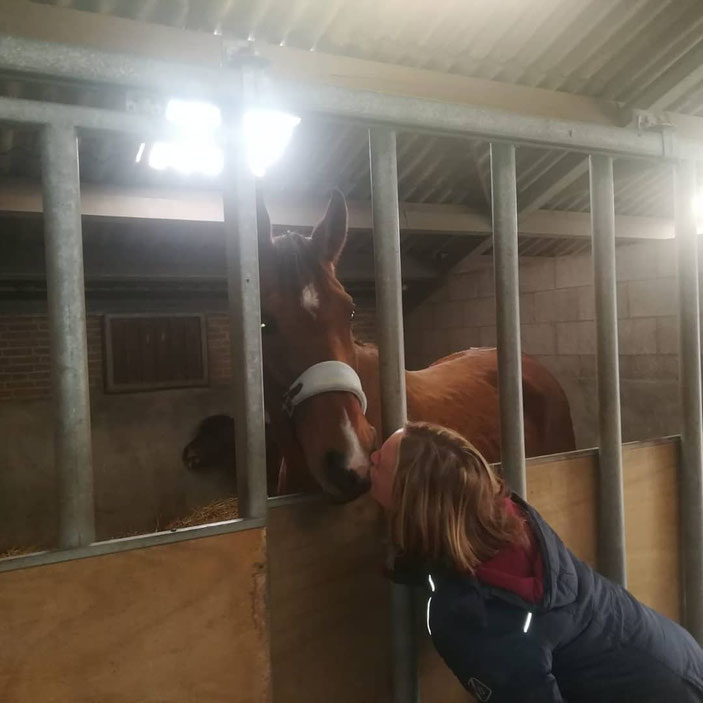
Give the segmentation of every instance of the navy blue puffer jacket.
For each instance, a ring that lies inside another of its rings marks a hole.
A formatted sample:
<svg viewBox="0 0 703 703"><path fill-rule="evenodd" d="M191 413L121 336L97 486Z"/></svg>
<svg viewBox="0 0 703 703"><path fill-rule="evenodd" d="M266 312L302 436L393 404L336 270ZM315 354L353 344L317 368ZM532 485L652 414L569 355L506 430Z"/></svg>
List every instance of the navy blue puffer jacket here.
<svg viewBox="0 0 703 703"><path fill-rule="evenodd" d="M513 501L524 510L541 548L545 569L544 598L538 605L530 604L513 593L480 583L476 578L438 569L429 574L434 587L428 607L428 624L435 647L464 686L482 703L697 703L703 702L703 650L683 628L637 601L629 592L604 578L574 556L535 510L514 496Z"/></svg>

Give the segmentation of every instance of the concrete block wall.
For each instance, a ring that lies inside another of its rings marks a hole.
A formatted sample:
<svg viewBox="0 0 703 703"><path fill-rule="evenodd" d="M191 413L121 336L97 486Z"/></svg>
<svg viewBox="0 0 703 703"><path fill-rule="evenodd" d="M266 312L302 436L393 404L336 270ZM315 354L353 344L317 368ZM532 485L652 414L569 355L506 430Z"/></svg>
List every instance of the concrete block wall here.
<svg viewBox="0 0 703 703"><path fill-rule="evenodd" d="M617 252L617 279L621 385L624 440L635 440L677 433L679 426L678 391L678 341L675 248L672 240L619 246ZM520 264L520 302L523 351L538 358L555 374L569 396L579 446L597 445L597 423L595 389L595 307L590 254L569 257L524 259ZM458 267L430 299L409 315L406 324L406 352L409 368L419 368L446 354L472 346L494 346L496 339L492 264L472 264Z"/></svg>

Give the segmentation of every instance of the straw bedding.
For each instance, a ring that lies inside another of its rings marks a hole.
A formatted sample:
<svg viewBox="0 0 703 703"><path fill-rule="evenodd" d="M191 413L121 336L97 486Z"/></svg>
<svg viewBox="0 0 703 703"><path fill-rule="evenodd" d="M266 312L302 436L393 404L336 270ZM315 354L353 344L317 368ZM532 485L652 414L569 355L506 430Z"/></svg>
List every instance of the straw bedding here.
<svg viewBox="0 0 703 703"><path fill-rule="evenodd" d="M198 507L187 515L174 519L164 526L156 525L154 531L171 531L194 526L231 520L239 517L238 499L234 497L218 500L203 506ZM50 548L34 545L26 547L12 547L0 553L0 559L15 557L46 550ZM128 537L135 536L140 533L131 532L127 534L116 535L114 538Z"/></svg>

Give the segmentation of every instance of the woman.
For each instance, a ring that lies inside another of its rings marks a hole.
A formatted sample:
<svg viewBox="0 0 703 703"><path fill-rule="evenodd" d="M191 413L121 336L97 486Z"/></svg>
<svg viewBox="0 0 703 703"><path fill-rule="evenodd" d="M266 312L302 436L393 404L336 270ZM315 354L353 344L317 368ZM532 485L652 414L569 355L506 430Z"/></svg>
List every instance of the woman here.
<svg viewBox="0 0 703 703"><path fill-rule="evenodd" d="M372 458L372 495L388 512L392 539L399 555L397 574L422 573L431 590L426 622L437 650L461 682L479 701L514 703L690 703L703 701L703 651L684 629L638 602L625 590L601 576L575 557L533 508L506 491L503 483L472 445L452 430L413 422L392 436Z"/></svg>

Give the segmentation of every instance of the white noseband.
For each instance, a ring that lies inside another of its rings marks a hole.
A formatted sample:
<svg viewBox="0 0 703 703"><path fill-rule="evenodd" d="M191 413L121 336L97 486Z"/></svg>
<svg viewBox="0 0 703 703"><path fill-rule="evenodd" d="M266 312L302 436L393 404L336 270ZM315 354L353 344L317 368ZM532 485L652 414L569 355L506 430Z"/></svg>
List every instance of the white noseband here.
<svg viewBox="0 0 703 703"><path fill-rule="evenodd" d="M297 406L304 401L314 396L330 392L348 392L356 396L360 403L364 415L367 409L367 399L362 387L360 379L355 370L344 362L336 361L325 361L312 366L300 375L293 383L283 397L283 406L286 413L292 417Z"/></svg>

